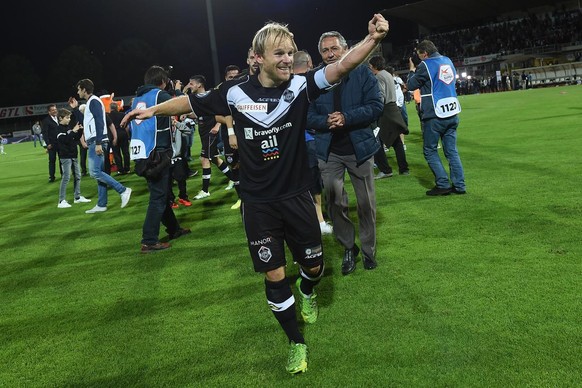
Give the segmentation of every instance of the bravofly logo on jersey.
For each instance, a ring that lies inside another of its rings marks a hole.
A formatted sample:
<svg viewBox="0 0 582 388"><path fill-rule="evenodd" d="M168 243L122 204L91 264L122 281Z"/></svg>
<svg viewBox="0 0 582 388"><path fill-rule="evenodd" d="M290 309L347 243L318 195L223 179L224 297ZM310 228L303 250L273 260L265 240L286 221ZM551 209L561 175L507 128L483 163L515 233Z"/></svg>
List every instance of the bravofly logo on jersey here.
<svg viewBox="0 0 582 388"><path fill-rule="evenodd" d="M280 155L279 154L279 150L278 143L276 135L271 135L266 139L261 141L261 147L263 155L264 160L269 160L278 159Z"/></svg>

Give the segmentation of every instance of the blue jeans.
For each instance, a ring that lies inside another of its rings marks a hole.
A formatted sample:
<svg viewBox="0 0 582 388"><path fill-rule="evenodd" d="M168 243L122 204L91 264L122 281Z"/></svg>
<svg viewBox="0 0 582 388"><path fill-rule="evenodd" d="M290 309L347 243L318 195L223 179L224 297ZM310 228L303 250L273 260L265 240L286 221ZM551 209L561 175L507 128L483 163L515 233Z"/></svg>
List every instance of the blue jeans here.
<svg viewBox="0 0 582 388"><path fill-rule="evenodd" d="M103 171L104 161L104 154L97 155L96 150L96 144L94 139L88 141L88 152L89 172L91 177L97 180L98 184L98 201L97 205L101 207L106 207L108 202L107 186L110 186L119 194L123 193L127 188L117 181L108 174ZM103 147L101 148L105 149L108 147Z"/></svg>
<svg viewBox="0 0 582 388"><path fill-rule="evenodd" d="M426 160L435 177L435 185L439 188L450 188L452 183L455 188L461 191L465 190L465 183L463 167L457 149L457 129L459 121L458 116L447 118L433 118L422 122L423 130L423 153ZM449 163L450 176L450 180L439 156L437 149L439 138L443 148L444 154Z"/></svg>
<svg viewBox="0 0 582 388"><path fill-rule="evenodd" d="M80 168L78 162L76 158L69 158L65 159L60 159L62 164L63 172L62 178L60 186L59 197L59 202L66 199L66 187L70 180L71 172L73 172L74 182L74 199L78 199L81 194L80 189L81 175Z"/></svg>

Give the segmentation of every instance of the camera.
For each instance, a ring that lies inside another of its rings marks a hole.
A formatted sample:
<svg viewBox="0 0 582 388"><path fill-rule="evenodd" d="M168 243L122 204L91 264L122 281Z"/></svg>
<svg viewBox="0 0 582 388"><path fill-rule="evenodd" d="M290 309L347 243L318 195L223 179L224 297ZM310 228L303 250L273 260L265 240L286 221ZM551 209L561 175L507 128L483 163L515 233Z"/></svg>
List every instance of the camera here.
<svg viewBox="0 0 582 388"><path fill-rule="evenodd" d="M164 68L166 70L168 77L168 81L166 86L166 90L170 92L172 92L175 90L175 86L174 82L171 78L172 70L173 72L173 66L171 65L169 65Z"/></svg>
<svg viewBox="0 0 582 388"><path fill-rule="evenodd" d="M419 43L419 41L418 39L414 39L412 42L412 47L413 47L410 58L411 58L415 66L418 66L422 60L419 57L417 51L417 47Z"/></svg>

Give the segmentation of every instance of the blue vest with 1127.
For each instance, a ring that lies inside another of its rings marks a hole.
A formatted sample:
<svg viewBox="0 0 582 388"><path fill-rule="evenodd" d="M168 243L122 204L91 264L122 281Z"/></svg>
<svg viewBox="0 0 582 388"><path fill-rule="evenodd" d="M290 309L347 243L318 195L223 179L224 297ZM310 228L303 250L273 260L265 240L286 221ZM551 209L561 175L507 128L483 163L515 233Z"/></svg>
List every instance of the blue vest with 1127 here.
<svg viewBox="0 0 582 388"><path fill-rule="evenodd" d="M456 78L456 72L454 66L449 58L444 56L436 56L438 57L424 59L424 63L427 65L428 72L432 82L432 96L433 104L436 116L440 118L446 118L451 117L461 112L461 107L457 97L455 88Z"/></svg>
<svg viewBox="0 0 582 388"><path fill-rule="evenodd" d="M130 144L130 160L142 159L146 159L155 147L156 143L157 117L155 116L145 120L134 119L131 123L132 136ZM145 109L157 104L156 103L158 94L162 91L159 89L153 89L138 97L135 97L132 105L132 109Z"/></svg>

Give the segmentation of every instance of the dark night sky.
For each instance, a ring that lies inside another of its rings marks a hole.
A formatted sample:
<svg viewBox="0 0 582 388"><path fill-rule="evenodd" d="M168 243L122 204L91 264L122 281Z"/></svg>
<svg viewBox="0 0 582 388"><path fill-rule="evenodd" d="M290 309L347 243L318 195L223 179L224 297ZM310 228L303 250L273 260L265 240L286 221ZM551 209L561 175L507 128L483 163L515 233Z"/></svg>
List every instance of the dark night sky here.
<svg viewBox="0 0 582 388"><path fill-rule="evenodd" d="M214 80L209 41L207 12L204 0L153 0L129 1L125 0L61 1L13 1L3 3L3 19L11 18L17 27L8 28L6 21L0 24L3 40L1 57L8 54L19 54L31 60L37 72L43 76L46 69L63 48L74 44L84 46L104 56L118 42L127 38L137 38L145 41L160 51L178 37L194 40L197 54L194 61L185 68L175 68L173 77L184 80L191 74L201 73ZM309 0L212 0L220 73L228 63L245 67L246 52L256 31L270 20L287 23L295 35L298 47L310 51L316 63L321 59L317 53L317 41L321 33L330 30L338 30L349 40L363 38L367 32L367 22L376 11L415 1L367 1ZM414 26L410 23L394 20L386 41L399 44L413 38ZM176 58L165 58L167 66L176 62Z"/></svg>

